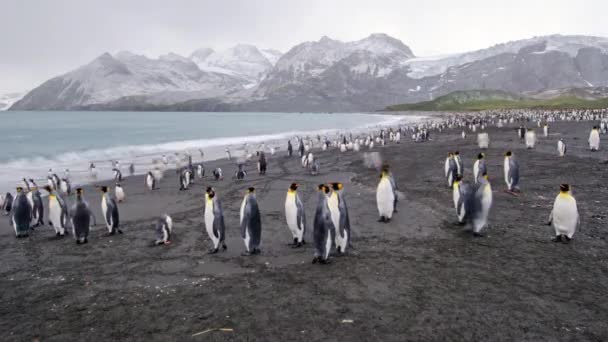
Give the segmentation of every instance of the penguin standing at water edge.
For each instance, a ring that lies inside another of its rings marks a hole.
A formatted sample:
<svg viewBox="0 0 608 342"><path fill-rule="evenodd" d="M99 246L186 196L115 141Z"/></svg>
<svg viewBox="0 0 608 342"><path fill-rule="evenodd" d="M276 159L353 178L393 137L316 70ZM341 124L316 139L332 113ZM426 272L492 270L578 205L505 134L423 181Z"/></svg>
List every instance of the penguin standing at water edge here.
<svg viewBox="0 0 608 342"><path fill-rule="evenodd" d="M12 224L17 238L28 237L30 228L32 213L32 208L26 196L23 192L23 187L16 187L16 195L12 205L10 216L10 221Z"/></svg>
<svg viewBox="0 0 608 342"><path fill-rule="evenodd" d="M33 213L32 214L32 223L33 227L37 227L44 224L44 206L42 200L42 198L37 186L34 181L30 178L30 182L35 186L31 188L31 192L27 195L31 196L31 201Z"/></svg>
<svg viewBox="0 0 608 342"><path fill-rule="evenodd" d="M68 209L64 199L60 195L56 193L54 189L47 185L44 189L49 193L48 198L49 220L49 224L54 228L57 237L63 237L67 232Z"/></svg>
<svg viewBox="0 0 608 342"><path fill-rule="evenodd" d="M555 232L555 237L551 240L555 242L569 243L573 236L579 223L579 215L575 198L572 195L570 191L570 187L567 183L560 185L560 192L556 197L549 218L548 225L553 225Z"/></svg>
<svg viewBox="0 0 608 342"><path fill-rule="evenodd" d="M115 200L112 198L108 192L108 186L101 186L100 189L102 193L102 197L101 204L102 212L108 231L107 235L113 235L117 232L121 234L123 233L119 228L119 214L118 207Z"/></svg>
<svg viewBox="0 0 608 342"><path fill-rule="evenodd" d="M220 202L216 195L215 191L212 187L207 187L205 195L205 201L204 220L207 233L213 244L213 248L209 252L209 254L214 254L218 252L221 244L223 250L227 249L225 242L225 228L223 210Z"/></svg>
<svg viewBox="0 0 608 342"><path fill-rule="evenodd" d="M260 253L261 233L262 228L261 223L261 218L257 201L255 194L255 188L250 187L244 197L240 211L240 217L241 235L244 240L246 248L246 253L243 255L254 255Z"/></svg>
<svg viewBox="0 0 608 342"><path fill-rule="evenodd" d="M285 215L288 227L293 237L293 243L289 245L295 248L301 247L305 242L304 238L306 230L306 222L304 206L297 192L298 186L296 183L292 183L288 189L285 201Z"/></svg>
<svg viewBox="0 0 608 342"><path fill-rule="evenodd" d="M146 187L150 190L155 190L156 180L152 172L148 172L145 179Z"/></svg>
<svg viewBox="0 0 608 342"><path fill-rule="evenodd" d="M331 232L334 228L327 200L327 194L329 193L329 189L326 185L322 184L318 186L318 199L313 226L313 239L315 251L312 263L328 264L330 262L329 257L332 244Z"/></svg>
<svg viewBox="0 0 608 342"><path fill-rule="evenodd" d="M84 192L82 188L76 188L76 201L71 210L70 214L70 218L73 230L73 234L77 244L83 244L88 243L88 237L91 226L91 217L93 220L93 225L96 225L96 220L94 215L90 209L87 202L84 200L83 195Z"/></svg>

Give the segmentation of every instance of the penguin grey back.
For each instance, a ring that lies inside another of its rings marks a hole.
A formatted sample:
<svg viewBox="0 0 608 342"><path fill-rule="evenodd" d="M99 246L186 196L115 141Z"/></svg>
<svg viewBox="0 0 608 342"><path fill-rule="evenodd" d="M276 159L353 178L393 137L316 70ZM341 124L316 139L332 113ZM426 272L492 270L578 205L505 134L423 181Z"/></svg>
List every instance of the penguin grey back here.
<svg viewBox="0 0 608 342"><path fill-rule="evenodd" d="M246 230L249 230L250 243L250 250L258 248L260 244L261 240L261 219L258 204L256 198L254 194L249 194L248 193L244 210L243 219L241 225L241 235L245 240L246 234Z"/></svg>

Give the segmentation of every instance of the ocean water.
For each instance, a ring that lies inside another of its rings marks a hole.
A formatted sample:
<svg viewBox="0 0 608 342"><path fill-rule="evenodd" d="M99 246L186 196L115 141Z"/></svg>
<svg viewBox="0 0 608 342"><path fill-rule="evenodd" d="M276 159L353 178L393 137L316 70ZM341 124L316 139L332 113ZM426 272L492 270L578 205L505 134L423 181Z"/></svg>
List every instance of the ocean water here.
<svg viewBox="0 0 608 342"><path fill-rule="evenodd" d="M111 178L111 160L119 160L123 175L127 175L128 165L133 163L137 174L145 173L151 169L153 160L165 154L173 161L184 158L185 153L191 153L195 162L206 161L224 157L228 147L236 158L247 150L254 152L263 142L267 148L274 146L280 151L286 149L286 140L294 137L320 134L329 136L346 132L359 132L375 127L418 121L422 117L412 116L405 117L371 114L267 113L203 113L180 112L0 112L0 192L13 191L23 177L45 183L48 169L52 169L62 178L65 169L69 169L73 184L91 182L88 171L89 163L94 162L99 172L98 180ZM204 157L199 153L200 148L204 151Z"/></svg>

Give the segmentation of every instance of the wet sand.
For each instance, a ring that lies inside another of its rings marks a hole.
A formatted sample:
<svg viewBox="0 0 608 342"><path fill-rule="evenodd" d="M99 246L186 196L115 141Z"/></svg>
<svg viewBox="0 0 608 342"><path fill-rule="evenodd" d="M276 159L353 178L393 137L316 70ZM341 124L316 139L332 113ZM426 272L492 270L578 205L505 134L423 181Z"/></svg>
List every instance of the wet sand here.
<svg viewBox="0 0 608 342"><path fill-rule="evenodd" d="M321 174L313 178L300 165L299 157L287 158L284 154L270 155L267 176L258 176L253 162L248 165L249 175L243 183L231 180L236 165L226 160L205 163L207 178L195 182L188 191L179 191L177 176L169 170L156 191L148 192L140 175L122 181L128 199L119 205L124 234L105 238L97 189L85 187L85 195L98 220L87 245L77 246L72 238L56 239L50 226L39 227L30 239L16 239L7 219L0 219L0 329L3 341L78 341L87 340L172 341L295 341L407 341L436 340L507 341L608 340L608 147L594 154L586 150L590 123L552 123L550 138L544 138L539 128L537 149L527 151L512 128L489 128L491 144L487 154L487 165L495 200L485 238L473 238L466 229L456 225L451 192L442 176L445 153L459 149L465 166L465 178L471 179L472 165L478 152L474 133L462 140L458 129L432 133L433 142L416 143L404 138L401 144L375 148L392 167L399 188L404 194L392 223L378 223L375 196L378 172L364 167L360 152L313 151L321 163ZM326 266L312 265L312 226L317 184L331 181L344 181L353 232L353 250ZM545 225L560 183L570 182L581 213L581 225L570 245L552 243L553 229ZM244 258L238 225L240 205L245 188L255 186L262 215L262 255ZM205 254L211 245L203 226L203 193L208 185L214 186L224 206L228 251L214 255ZM299 183L309 222L306 246L297 250L286 245L292 241L284 220L284 195L291 181ZM521 197L503 193L502 155L510 148L521 163ZM168 212L174 220L174 237L172 245L151 247L156 216ZM560 136L569 144L566 158L558 158L555 146ZM226 178L218 183L210 178L210 171L219 164ZM206 330L226 328L233 331Z"/></svg>

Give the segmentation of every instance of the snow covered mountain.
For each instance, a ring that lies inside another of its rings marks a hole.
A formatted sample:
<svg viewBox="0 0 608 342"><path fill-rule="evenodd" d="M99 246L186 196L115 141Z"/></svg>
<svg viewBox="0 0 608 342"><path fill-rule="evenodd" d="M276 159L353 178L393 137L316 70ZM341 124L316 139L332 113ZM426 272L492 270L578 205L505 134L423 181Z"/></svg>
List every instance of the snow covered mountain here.
<svg viewBox="0 0 608 342"><path fill-rule="evenodd" d="M274 50L265 50L243 44L221 51L204 48L196 50L188 58L171 53L154 59L125 52L114 55L104 54L85 66L47 81L13 105L10 109L112 109L305 111L350 111L373 110L393 104L424 101L459 90L498 90L521 94L536 93L565 88L608 87L608 38L583 36L567 36L555 35L514 41L471 52L437 57L416 57L410 48L399 40L384 34L373 34L361 40L344 42L323 36L320 40L298 44L284 54Z"/></svg>
<svg viewBox="0 0 608 342"><path fill-rule="evenodd" d="M13 93L1 94L0 97L0 111L3 111L9 109L13 104L19 100L24 97L27 92L16 92L18 93Z"/></svg>

